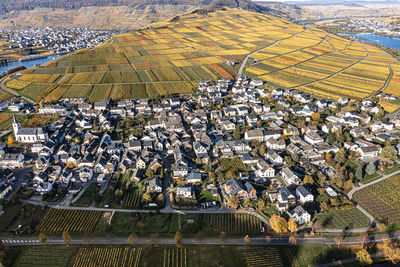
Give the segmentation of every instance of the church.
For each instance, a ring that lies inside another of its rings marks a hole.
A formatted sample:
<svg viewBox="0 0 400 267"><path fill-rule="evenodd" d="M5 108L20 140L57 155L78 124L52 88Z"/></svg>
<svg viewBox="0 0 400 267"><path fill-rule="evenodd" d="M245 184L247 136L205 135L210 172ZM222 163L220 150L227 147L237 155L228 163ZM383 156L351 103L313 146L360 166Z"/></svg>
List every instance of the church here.
<svg viewBox="0 0 400 267"><path fill-rule="evenodd" d="M16 119L14 114L13 117L13 125L12 123L15 139L17 142L28 143L44 142L48 141L48 135L46 131L44 129L40 128L21 128L20 124L19 124Z"/></svg>

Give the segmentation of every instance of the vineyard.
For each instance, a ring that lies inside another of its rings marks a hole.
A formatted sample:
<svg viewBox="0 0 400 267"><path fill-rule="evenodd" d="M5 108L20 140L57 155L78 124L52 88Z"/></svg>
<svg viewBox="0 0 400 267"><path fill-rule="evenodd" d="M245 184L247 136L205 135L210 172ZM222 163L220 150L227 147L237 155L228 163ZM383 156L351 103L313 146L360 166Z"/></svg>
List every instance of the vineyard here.
<svg viewBox="0 0 400 267"><path fill-rule="evenodd" d="M327 211L317 215L316 222L324 228L333 229L352 229L357 228L368 227L370 222L368 218L356 208L352 208L347 210Z"/></svg>
<svg viewBox="0 0 400 267"><path fill-rule="evenodd" d="M272 248L258 249L245 249L243 252L244 258L245 256L246 263L248 267L275 267L284 266L281 260L281 258L279 252L276 248L270 247Z"/></svg>
<svg viewBox="0 0 400 267"><path fill-rule="evenodd" d="M4 114L0 114L0 130L4 130L10 127L12 122L12 115L10 114L2 113Z"/></svg>
<svg viewBox="0 0 400 267"><path fill-rule="evenodd" d="M339 37L314 28L308 28L274 17L257 13L230 10L212 12L207 15L195 14L186 15L176 22L155 23L151 28L114 36L111 42L91 50L83 50L52 62L44 67L26 70L24 74L6 83L10 88L16 90L33 99L40 99L44 96L44 101L49 102L68 97L84 97L93 102L105 97L114 99L133 98L152 98L179 93L184 94L191 94L197 86L197 82L204 80L213 80L223 78L234 79L237 73L239 64L232 66L226 65L227 61L241 62L249 53L259 49L265 48L252 56L252 64L245 69L246 75L263 79L272 86L294 88L325 97L337 99L343 95L357 99L366 97L382 88L389 74L389 65L394 70L393 77L387 91L396 93L400 67L397 61L377 48Z"/></svg>
<svg viewBox="0 0 400 267"><path fill-rule="evenodd" d="M126 192L123 199L123 207L126 208L131 209L140 208L141 202L141 197L142 193L138 190L133 191L135 192Z"/></svg>
<svg viewBox="0 0 400 267"><path fill-rule="evenodd" d="M261 232L262 223L259 219L254 216L248 214L234 213L227 213L223 214L204 214L203 222L205 222L208 229L217 233L223 232L227 233L238 234L249 234L253 233L256 234Z"/></svg>
<svg viewBox="0 0 400 267"><path fill-rule="evenodd" d="M187 253L186 248L165 248L163 252L164 254L163 267L184 267L188 266L187 261Z"/></svg>
<svg viewBox="0 0 400 267"><path fill-rule="evenodd" d="M17 266L22 267L51 267L55 266L60 267L69 266L69 262L72 257L74 253L74 249L68 248L57 248L57 247L49 249L41 246L38 246L27 249L22 256L20 261L18 262Z"/></svg>
<svg viewBox="0 0 400 267"><path fill-rule="evenodd" d="M81 248L78 253L73 266L76 267L107 267L111 266L120 267L130 266L137 267L139 266L142 252L142 248Z"/></svg>
<svg viewBox="0 0 400 267"><path fill-rule="evenodd" d="M400 214L400 176L396 175L378 183L374 184L355 193L354 198L358 203L362 207L365 209L379 220L389 224L399 222Z"/></svg>
<svg viewBox="0 0 400 267"><path fill-rule="evenodd" d="M101 215L101 212L97 211L76 210L60 209L50 209L39 224L36 229L36 231L41 232L60 232L64 231L77 232L91 232L94 228L97 222Z"/></svg>

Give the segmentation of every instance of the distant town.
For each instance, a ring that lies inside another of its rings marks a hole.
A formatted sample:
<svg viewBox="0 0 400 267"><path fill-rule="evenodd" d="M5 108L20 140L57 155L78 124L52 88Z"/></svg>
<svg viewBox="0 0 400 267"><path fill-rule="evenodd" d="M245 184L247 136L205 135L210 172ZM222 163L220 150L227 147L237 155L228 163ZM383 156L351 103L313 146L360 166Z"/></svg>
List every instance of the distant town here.
<svg viewBox="0 0 400 267"><path fill-rule="evenodd" d="M4 39L12 43L9 48L18 48L23 49L35 47L41 47L46 49L51 53L68 53L80 49L94 47L102 43L108 39L113 35L120 33L118 30L108 31L89 30L84 28L57 28L46 27L42 28L35 28L16 30L18 29L8 30L0 30L0 39Z"/></svg>

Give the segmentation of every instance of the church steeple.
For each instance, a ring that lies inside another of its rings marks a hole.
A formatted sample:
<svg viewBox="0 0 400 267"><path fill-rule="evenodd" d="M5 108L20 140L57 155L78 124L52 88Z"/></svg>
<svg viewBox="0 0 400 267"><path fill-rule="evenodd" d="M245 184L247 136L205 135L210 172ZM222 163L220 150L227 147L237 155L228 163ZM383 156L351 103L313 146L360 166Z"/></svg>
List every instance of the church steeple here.
<svg viewBox="0 0 400 267"><path fill-rule="evenodd" d="M12 125L15 137L20 127L20 125L17 121L14 113L13 116L13 121Z"/></svg>

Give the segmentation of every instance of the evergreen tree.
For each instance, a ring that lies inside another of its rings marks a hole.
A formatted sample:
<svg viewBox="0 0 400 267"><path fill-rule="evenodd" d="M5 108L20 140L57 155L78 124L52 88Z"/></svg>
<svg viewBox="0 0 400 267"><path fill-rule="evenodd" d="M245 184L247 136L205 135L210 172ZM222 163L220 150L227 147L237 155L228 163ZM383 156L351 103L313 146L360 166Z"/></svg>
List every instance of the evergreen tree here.
<svg viewBox="0 0 400 267"><path fill-rule="evenodd" d="M366 168L366 172L370 175L374 174L375 172L376 174L376 167L374 163L372 162L370 162L367 166Z"/></svg>

